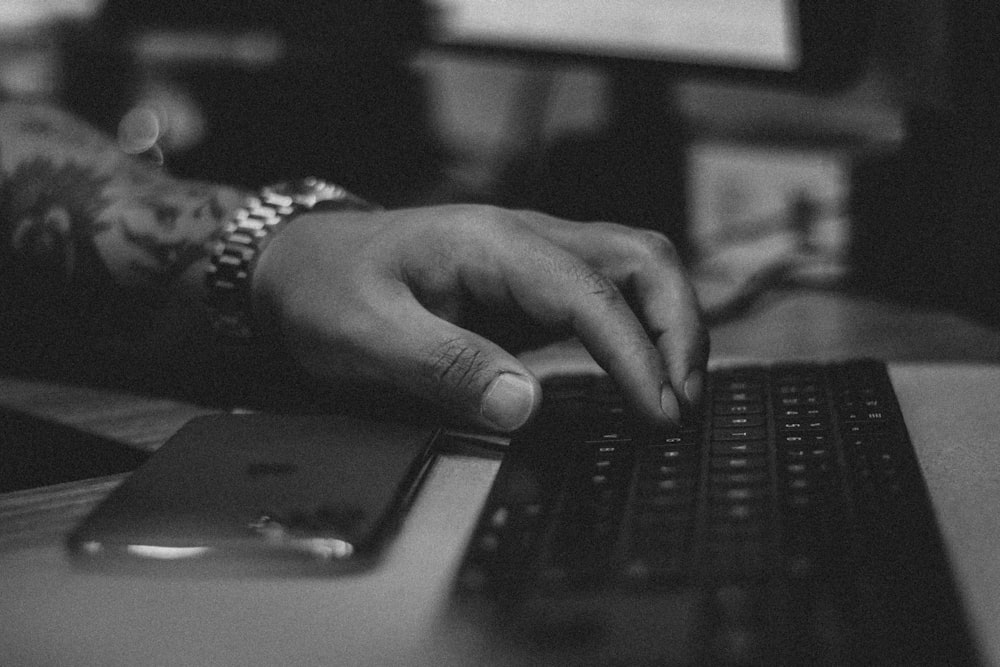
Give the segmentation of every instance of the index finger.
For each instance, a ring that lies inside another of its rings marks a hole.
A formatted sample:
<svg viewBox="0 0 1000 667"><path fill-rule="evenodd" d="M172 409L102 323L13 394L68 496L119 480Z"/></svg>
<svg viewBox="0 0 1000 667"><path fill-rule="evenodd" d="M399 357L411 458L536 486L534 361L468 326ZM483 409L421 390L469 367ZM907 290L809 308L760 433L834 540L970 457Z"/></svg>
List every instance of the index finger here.
<svg viewBox="0 0 1000 667"><path fill-rule="evenodd" d="M533 319L547 326L569 328L577 335L594 358L616 381L625 396L641 415L656 422L679 421L679 408L662 355L614 281L582 259L538 236L520 228L508 228L505 238L487 253L469 263L465 270L467 287L487 300L501 299L517 306Z"/></svg>
<svg viewBox="0 0 1000 667"><path fill-rule="evenodd" d="M668 367L670 381L678 396L689 403L696 403L700 397L709 350L709 337L703 322L699 303L674 247L664 235L650 230L639 230L609 223L573 223L538 214L523 213L523 220L536 232L583 259L621 286L633 305L650 339L655 343Z"/></svg>
<svg viewBox="0 0 1000 667"><path fill-rule="evenodd" d="M649 335L667 362L672 386L677 394L690 405L700 402L709 350L709 337L704 325L696 295L678 263L653 258L636 266L629 279Z"/></svg>

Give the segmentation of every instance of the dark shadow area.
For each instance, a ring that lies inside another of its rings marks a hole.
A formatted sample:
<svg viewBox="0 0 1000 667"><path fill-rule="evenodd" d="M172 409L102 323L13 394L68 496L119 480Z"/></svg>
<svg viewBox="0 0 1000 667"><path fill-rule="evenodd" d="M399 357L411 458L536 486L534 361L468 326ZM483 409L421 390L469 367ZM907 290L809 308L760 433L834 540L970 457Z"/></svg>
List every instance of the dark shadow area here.
<svg viewBox="0 0 1000 667"><path fill-rule="evenodd" d="M148 459L148 454L126 444L85 432L72 427L12 410L0 409L0 458L3 462L0 472L0 494L8 492L132 471Z"/></svg>
<svg viewBox="0 0 1000 667"><path fill-rule="evenodd" d="M994 325L1000 323L1000 269L996 249L1000 243L1000 76L1000 53L996 48L1000 11L997 4L972 0L945 2L940 19L948 41L941 63L946 84L940 100L917 99L908 101L908 136L902 149L894 154L875 156L858 164L852 172L852 257L860 289L907 303L928 304L958 310Z"/></svg>

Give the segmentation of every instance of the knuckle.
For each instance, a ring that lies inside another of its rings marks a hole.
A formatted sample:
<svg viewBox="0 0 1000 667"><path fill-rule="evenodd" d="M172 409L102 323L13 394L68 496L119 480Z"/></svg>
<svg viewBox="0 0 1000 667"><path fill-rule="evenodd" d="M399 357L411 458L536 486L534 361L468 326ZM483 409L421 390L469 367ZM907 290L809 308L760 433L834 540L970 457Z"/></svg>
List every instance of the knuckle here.
<svg viewBox="0 0 1000 667"><path fill-rule="evenodd" d="M613 280L599 271L588 267L580 267L576 273L575 277L583 286L587 293L601 298L609 302L619 301L622 297L620 290Z"/></svg>
<svg viewBox="0 0 1000 667"><path fill-rule="evenodd" d="M611 239L623 235L627 236L636 230L623 224L603 221L597 221L584 224L587 232L591 232Z"/></svg>
<svg viewBox="0 0 1000 667"><path fill-rule="evenodd" d="M459 204L449 207L449 215L440 217L440 221L444 226L446 232L461 237L466 237L481 235L506 225L510 219L510 214L502 208L486 205Z"/></svg>
<svg viewBox="0 0 1000 667"><path fill-rule="evenodd" d="M679 262L679 256L673 243L662 233L651 230L632 230L629 236L629 240L632 255L644 263L675 264Z"/></svg>

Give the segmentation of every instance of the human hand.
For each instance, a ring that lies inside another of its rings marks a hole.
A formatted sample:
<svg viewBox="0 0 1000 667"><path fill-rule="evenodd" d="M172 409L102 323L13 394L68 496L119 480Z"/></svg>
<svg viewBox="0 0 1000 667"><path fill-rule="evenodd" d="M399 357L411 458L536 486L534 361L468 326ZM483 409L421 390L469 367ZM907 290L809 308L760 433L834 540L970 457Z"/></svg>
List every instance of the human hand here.
<svg viewBox="0 0 1000 667"><path fill-rule="evenodd" d="M400 389L429 399L481 425L506 432L521 427L538 408L541 386L520 361L493 341L494 323L504 318L578 336L591 355L611 375L637 413L655 423L677 422L681 404L699 400L709 346L696 299L670 243L662 235L606 223L574 223L536 213L483 206L456 205L375 212L306 213L276 235L259 257L253 281L254 310L262 321L278 329L292 355L311 373L326 380L357 380Z"/></svg>

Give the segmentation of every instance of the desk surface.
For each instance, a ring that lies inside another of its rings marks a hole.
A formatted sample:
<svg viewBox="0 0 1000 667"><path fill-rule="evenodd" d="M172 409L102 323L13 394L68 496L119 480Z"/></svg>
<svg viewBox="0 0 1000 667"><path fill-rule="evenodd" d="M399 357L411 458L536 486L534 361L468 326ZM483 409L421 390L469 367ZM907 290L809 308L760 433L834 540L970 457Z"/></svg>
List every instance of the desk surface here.
<svg viewBox="0 0 1000 667"><path fill-rule="evenodd" d="M65 531L114 486L114 479L9 495L0 499L0 664L90 665L181 664L500 664L504 658L473 634L443 627L439 621L458 560L498 463L489 459L454 454L442 457L431 473L384 565L370 574L327 580L214 579L206 582L79 573L70 568L60 544ZM1000 333L957 317L824 294L803 293L765 303L745 319L722 326L712 335L715 356L752 358L874 356L905 362L892 366L893 379L914 438L973 622L990 663L1000 665L1000 566L1000 514L1000 418L993 401L1000 389ZM148 448L156 447L189 418L212 410L182 402L108 390L8 377L0 379L0 404L47 416ZM941 405L934 414L922 408L932 399Z"/></svg>

